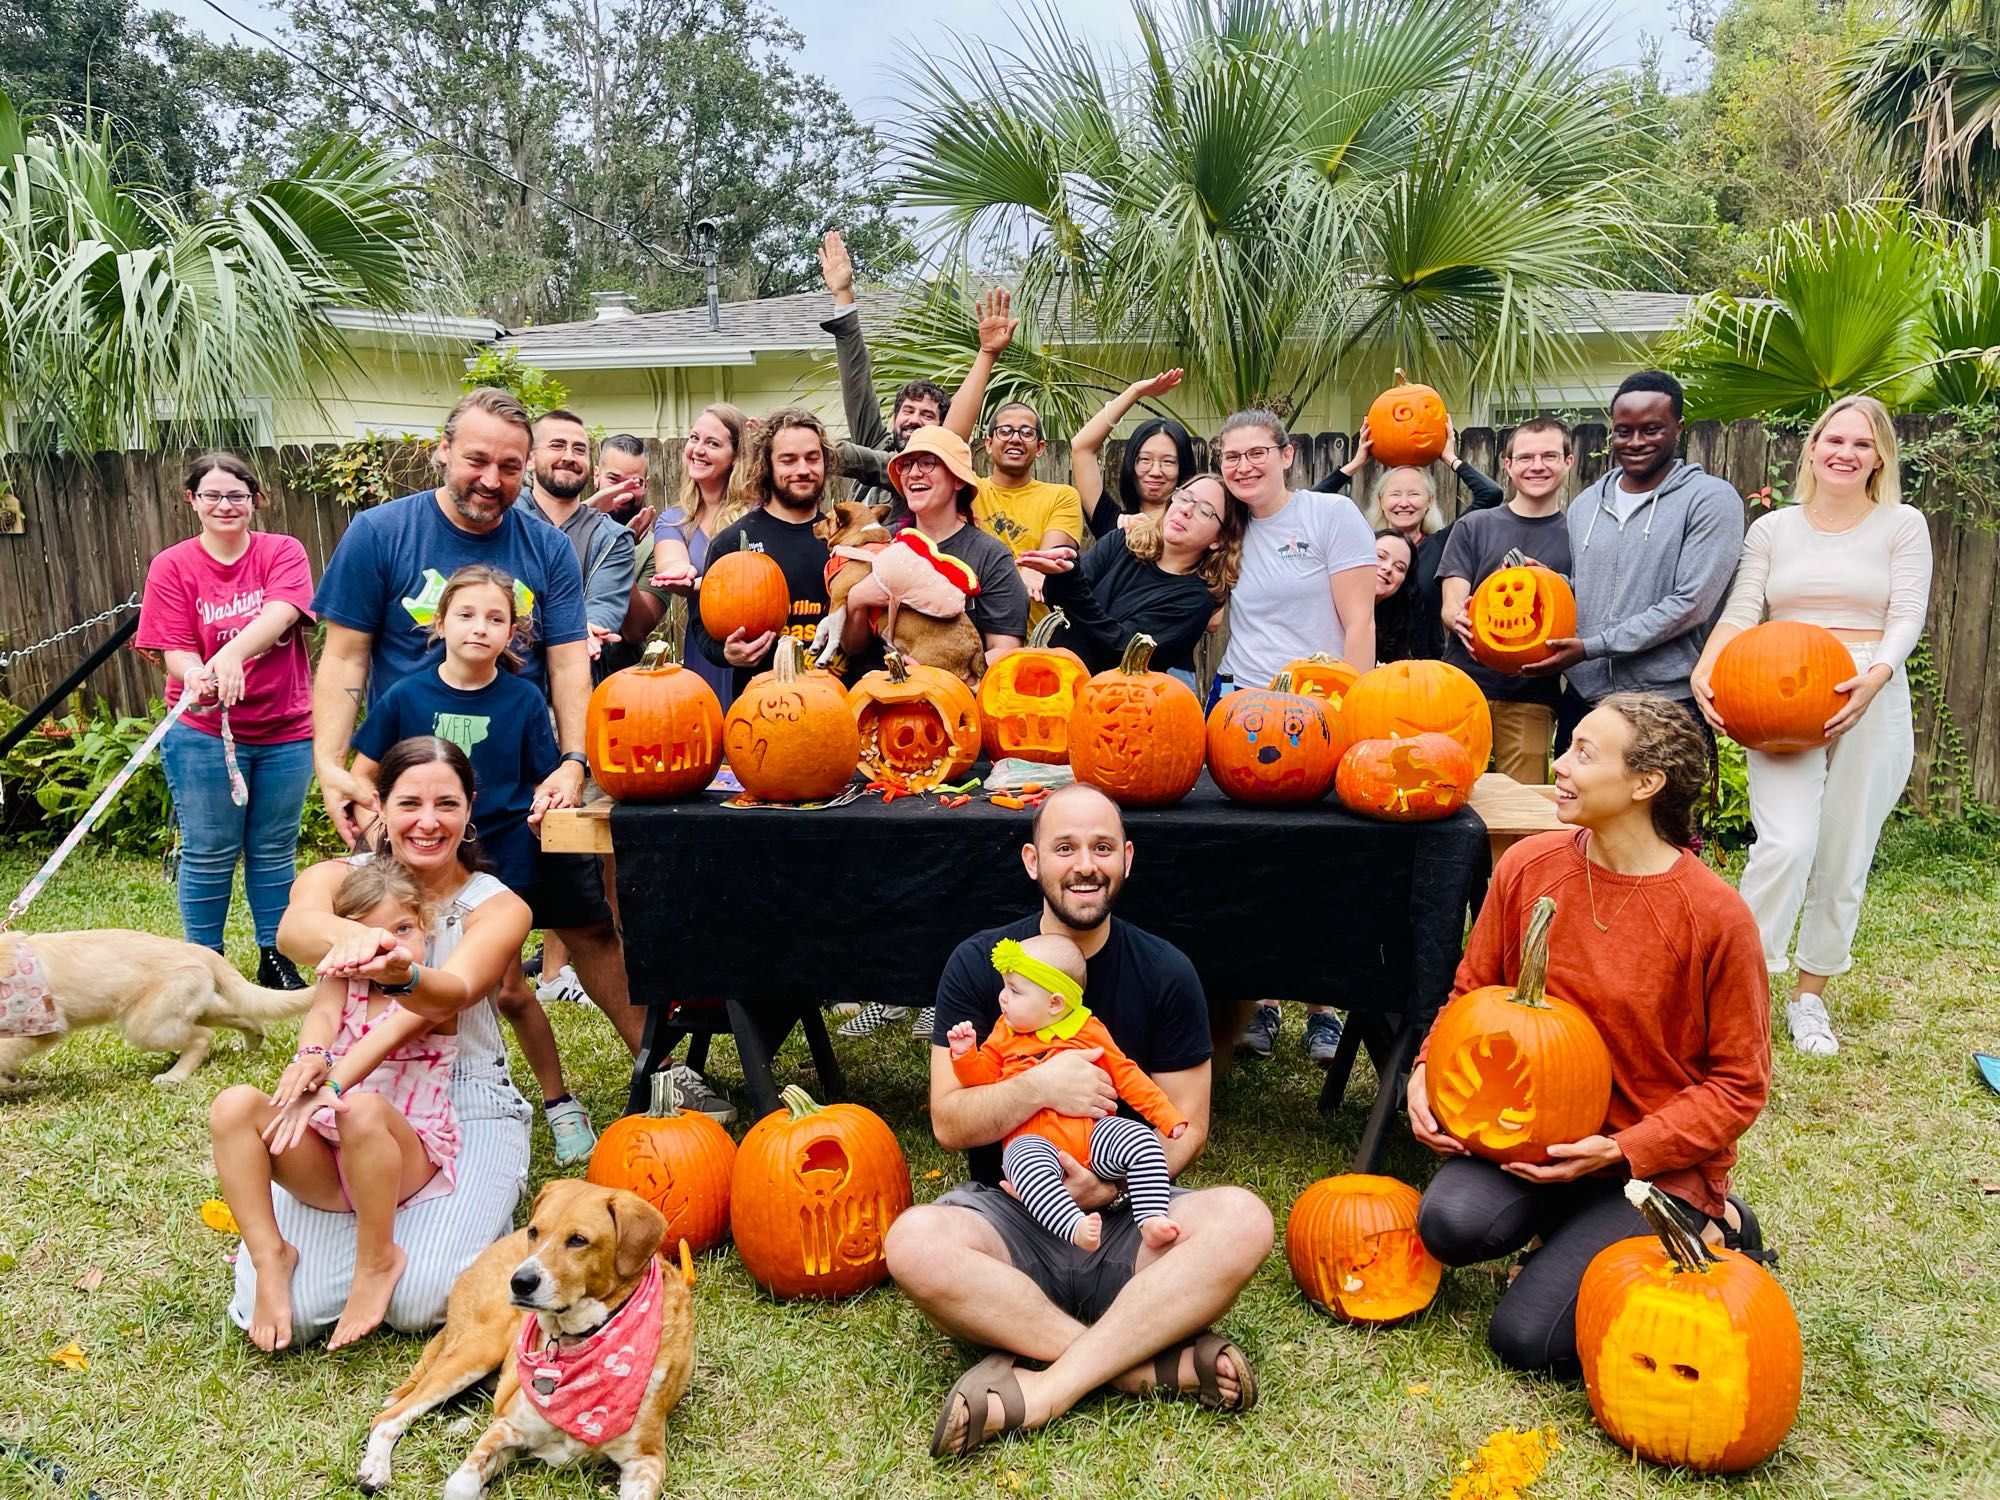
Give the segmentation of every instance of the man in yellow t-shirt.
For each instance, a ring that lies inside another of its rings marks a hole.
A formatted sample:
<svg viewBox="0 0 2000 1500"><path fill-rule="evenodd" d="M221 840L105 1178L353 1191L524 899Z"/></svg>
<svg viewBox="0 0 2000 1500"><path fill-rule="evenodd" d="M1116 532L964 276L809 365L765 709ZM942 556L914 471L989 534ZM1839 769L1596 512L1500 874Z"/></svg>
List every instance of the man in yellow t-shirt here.
<svg viewBox="0 0 2000 1500"><path fill-rule="evenodd" d="M973 510L978 524L1004 542L1017 558L1024 552L1078 544L1084 525L1079 494L1072 486L1033 479L1032 468L1045 449L1037 415L1031 406L1019 402L1002 405L993 416L986 445L993 473L979 482ZM1022 575L1036 604L1033 614L1039 619L1042 575L1024 571Z"/></svg>

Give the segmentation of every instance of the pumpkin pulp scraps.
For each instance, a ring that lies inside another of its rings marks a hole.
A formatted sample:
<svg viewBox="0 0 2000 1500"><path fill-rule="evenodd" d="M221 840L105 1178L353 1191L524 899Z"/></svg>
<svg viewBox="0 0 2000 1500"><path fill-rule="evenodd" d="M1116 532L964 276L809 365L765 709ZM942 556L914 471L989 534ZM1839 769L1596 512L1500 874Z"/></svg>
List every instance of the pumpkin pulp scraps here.
<svg viewBox="0 0 2000 1500"><path fill-rule="evenodd" d="M1492 1434L1470 1459L1464 1460L1446 1492L1446 1500L1522 1500L1529 1487L1539 1479L1550 1456L1562 1447L1553 1427L1522 1429L1506 1428Z"/></svg>

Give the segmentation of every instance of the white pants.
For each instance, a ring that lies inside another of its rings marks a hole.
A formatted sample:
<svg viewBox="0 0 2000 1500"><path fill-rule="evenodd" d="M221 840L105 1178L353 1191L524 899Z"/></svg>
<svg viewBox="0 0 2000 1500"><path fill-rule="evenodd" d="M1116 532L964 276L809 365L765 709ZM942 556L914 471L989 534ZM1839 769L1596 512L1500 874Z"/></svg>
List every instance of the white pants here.
<svg viewBox="0 0 2000 1500"><path fill-rule="evenodd" d="M1852 729L1828 747L1786 755L1747 751L1749 801L1757 837L1739 887L1758 924L1767 967L1772 974L1787 971L1794 925L1798 927L1796 958L1800 970L1825 977L1844 973L1852 966L1852 947L1879 832L1907 784L1915 755L1911 703L1906 674L1899 667ZM1848 643L1858 670L1865 672L1874 659L1875 643Z"/></svg>

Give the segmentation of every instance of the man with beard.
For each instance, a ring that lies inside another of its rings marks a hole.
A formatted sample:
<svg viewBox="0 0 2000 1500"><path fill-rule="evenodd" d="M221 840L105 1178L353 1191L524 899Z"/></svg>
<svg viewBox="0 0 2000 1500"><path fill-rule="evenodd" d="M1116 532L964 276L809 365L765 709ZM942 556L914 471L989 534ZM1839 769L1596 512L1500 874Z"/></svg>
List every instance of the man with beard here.
<svg viewBox="0 0 2000 1500"><path fill-rule="evenodd" d="M520 675L544 691L552 704L562 762L537 790L538 804L577 806L585 783L584 722L591 685L582 568L563 534L516 504L531 459L532 433L525 409L506 391L484 388L468 393L447 417L435 457L443 475L440 486L358 513L327 563L312 605L327 630L313 684L314 758L328 812L343 840L355 848L377 820L377 793L346 769L358 706L373 706L391 685L415 673L435 671L445 652L430 630L446 581L458 568L474 563L493 566L514 578L522 633ZM535 927L561 932L583 984L635 1052L643 1031L643 1013L630 1003L622 949L595 857L542 854L531 889L520 893L533 909ZM561 1161L587 1156L594 1135L583 1107L565 1095L544 1099ZM518 1032L539 1074L554 1076L553 1041L542 1027Z"/></svg>
<svg viewBox="0 0 2000 1500"><path fill-rule="evenodd" d="M777 560L786 578L791 601L788 619L782 631L809 647L827 607L826 566L830 554L827 542L815 533L829 479L838 474L838 458L818 417L801 407L787 407L774 412L759 425L743 461L749 464L747 487L757 507L717 527L705 566L712 571L720 558L740 550L763 552ZM690 611L689 639L713 662L733 668L733 693L740 694L752 676L769 667L780 632L768 631L753 637L738 629L719 642L702 627L698 608Z"/></svg>
<svg viewBox="0 0 2000 1500"><path fill-rule="evenodd" d="M897 497L886 476L886 460L901 450L911 434L922 426L941 424L951 399L939 384L926 379L911 380L897 391L889 420L885 425L872 382L872 369L855 298L853 264L838 230L827 232L819 252L823 276L834 303L835 313L819 326L833 336L849 440L838 447L843 470L854 486L856 500L892 504Z"/></svg>
<svg viewBox="0 0 2000 1500"><path fill-rule="evenodd" d="M591 443L583 420L570 410L553 409L534 421L532 432L531 483L522 487L515 508L557 527L568 539L583 572L590 657L596 661L605 643L616 642L629 605L634 576L635 539L628 529L581 497L591 482Z"/></svg>
<svg viewBox="0 0 2000 1500"><path fill-rule="evenodd" d="M962 1456L1001 1431L1039 1427L1100 1386L1132 1394L1184 1391L1221 1410L1244 1411L1256 1400L1255 1376L1238 1346L1206 1330L1227 1311L1272 1247L1272 1215L1253 1192L1226 1186L1176 1193L1169 1213L1183 1233L1163 1250L1146 1249L1114 1188L1065 1156L1066 1185L1080 1207L1105 1214L1100 1248L1089 1253L1043 1232L999 1180L1000 1140L1041 1108L1092 1120L1118 1109L1116 1089L1089 1051L1065 1051L1001 1083L966 1088L953 1073L946 1036L954 1024L969 1021L983 1038L1000 1015L991 953L997 941L1050 933L1071 938L1086 955L1088 1009L1191 1123L1185 1134L1162 1145L1175 1174L1199 1156L1208 1135L1211 1027L1201 984L1189 960L1168 943L1111 916L1134 857L1117 806L1096 788L1078 784L1057 790L1038 810L1022 862L1042 894L1040 909L1014 923L979 933L955 950L938 985L931 1066L930 1111L935 1137L946 1150L966 1150L972 1181L898 1217L887 1238L888 1268L906 1294L933 1323L952 1337L1001 1351L973 1367L947 1394L934 1437L933 1454Z"/></svg>

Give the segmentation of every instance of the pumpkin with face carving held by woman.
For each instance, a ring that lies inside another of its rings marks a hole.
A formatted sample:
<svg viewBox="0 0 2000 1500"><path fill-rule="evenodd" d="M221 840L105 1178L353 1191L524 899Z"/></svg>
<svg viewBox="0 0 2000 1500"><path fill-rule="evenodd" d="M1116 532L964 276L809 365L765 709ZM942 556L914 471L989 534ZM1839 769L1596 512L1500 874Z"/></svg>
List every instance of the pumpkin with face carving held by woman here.
<svg viewBox="0 0 2000 1500"><path fill-rule="evenodd" d="M860 734L841 683L828 672L803 669L799 641L789 636L780 638L771 670L753 677L727 713L723 728L728 761L744 789L758 799L775 802L821 801L835 796L849 784L860 759Z"/></svg>
<svg viewBox="0 0 2000 1500"><path fill-rule="evenodd" d="M1243 688L1222 697L1208 716L1206 734L1208 769L1218 788L1232 800L1254 804L1298 804L1322 800L1332 783L1342 747L1336 730L1337 714L1330 713L1324 700L1292 692L1289 674L1281 673L1271 689Z"/></svg>
<svg viewBox="0 0 2000 1500"><path fill-rule="evenodd" d="M1070 728L1070 762L1077 780L1098 786L1115 801L1126 806L1165 806L1182 800L1198 781L1204 761L1206 728L1201 706L1193 691L1173 676L1148 669L1155 640L1141 633L1130 641L1119 666L1091 677L1078 690Z"/></svg>
<svg viewBox="0 0 2000 1500"><path fill-rule="evenodd" d="M860 763L868 776L900 791L921 792L965 775L977 760L981 743L980 715L971 689L952 671L911 662L892 647L886 653L884 668L864 675L847 694L861 739Z"/></svg>
<svg viewBox="0 0 2000 1500"><path fill-rule="evenodd" d="M1067 764L1069 757L1068 737L1077 690L1091 673L1078 653L1050 644L1055 632L1068 624L1060 607L1051 609L1031 630L1026 645L991 664L979 681L978 700L984 749L991 759L1013 758L1046 764Z"/></svg>

